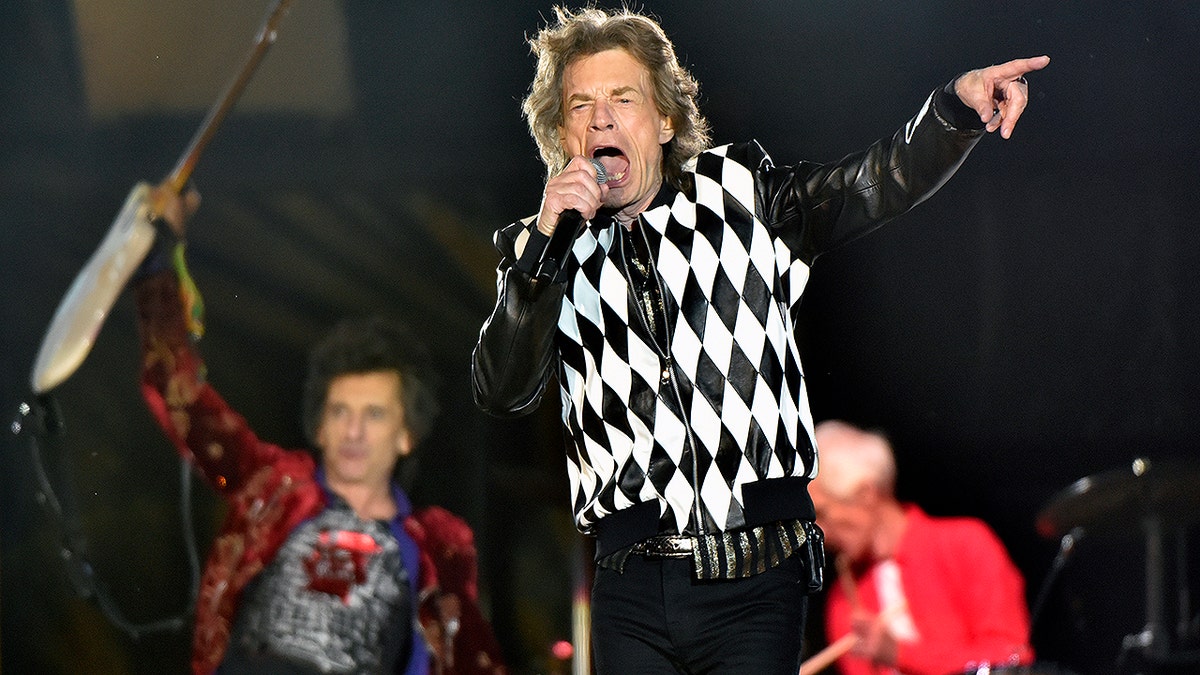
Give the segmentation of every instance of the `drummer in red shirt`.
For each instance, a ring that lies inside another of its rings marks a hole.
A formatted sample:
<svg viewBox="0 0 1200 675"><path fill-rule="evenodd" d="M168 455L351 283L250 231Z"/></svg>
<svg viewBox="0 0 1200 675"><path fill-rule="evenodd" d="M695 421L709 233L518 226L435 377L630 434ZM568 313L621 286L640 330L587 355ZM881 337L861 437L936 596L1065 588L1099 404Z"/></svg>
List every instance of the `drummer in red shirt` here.
<svg viewBox="0 0 1200 675"><path fill-rule="evenodd" d="M810 486L819 525L825 530L827 547L837 555L838 581L829 585L825 620L826 632L831 645L841 640L848 650L836 663L842 675L944 675L1024 665L1034 660L1022 577L994 532L978 518L932 518L916 505L897 501L894 492L896 469L891 445L883 434L864 430L833 419L815 428L819 460L818 475Z"/></svg>

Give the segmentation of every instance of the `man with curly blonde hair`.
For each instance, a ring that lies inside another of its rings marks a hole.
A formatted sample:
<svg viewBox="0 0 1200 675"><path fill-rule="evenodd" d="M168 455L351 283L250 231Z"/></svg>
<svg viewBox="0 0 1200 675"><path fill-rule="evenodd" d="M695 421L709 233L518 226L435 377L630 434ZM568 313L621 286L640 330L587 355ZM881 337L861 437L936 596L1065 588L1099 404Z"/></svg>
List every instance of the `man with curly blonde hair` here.
<svg viewBox="0 0 1200 675"><path fill-rule="evenodd" d="M561 143L564 116L562 80L564 71L575 58L615 48L623 49L648 69L654 98L659 112L670 120L674 130L674 137L664 145L662 172L667 182L682 189L685 176L683 163L708 148L710 142L708 121L701 115L695 100L699 89L698 82L678 63L673 47L660 26L649 18L631 13L622 13L619 20L608 20L601 10L586 10L573 15L561 8L555 8L561 21L558 27L545 29L531 42L532 50L539 58L537 71L530 93L524 102L523 109L549 175L558 175L571 160L571 156Z"/></svg>
<svg viewBox="0 0 1200 675"><path fill-rule="evenodd" d="M822 544L806 485L816 472L816 453L793 321L811 264L819 254L867 232L926 198L945 182L986 130L1009 137L1029 98L1024 74L1046 66L1048 57L1022 59L966 73L932 93L918 114L897 133L835 163L777 166L755 141L709 148L708 126L696 106L697 88L658 22L630 10L555 9L555 21L530 40L538 68L524 111L548 171L540 212L499 230L498 300L473 352L473 391L478 406L493 415L522 415L537 407L553 374L560 386L575 523L596 541L597 572L591 598L595 666L600 673L689 672L796 673L808 594L821 587Z"/></svg>

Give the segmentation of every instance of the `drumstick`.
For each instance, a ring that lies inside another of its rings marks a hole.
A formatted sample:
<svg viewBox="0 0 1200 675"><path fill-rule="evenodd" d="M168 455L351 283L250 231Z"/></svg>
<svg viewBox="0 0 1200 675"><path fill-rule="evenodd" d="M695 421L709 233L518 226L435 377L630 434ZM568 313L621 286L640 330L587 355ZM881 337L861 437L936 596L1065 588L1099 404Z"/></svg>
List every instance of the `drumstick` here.
<svg viewBox="0 0 1200 675"><path fill-rule="evenodd" d="M814 675L820 672L851 650L858 640L856 633L851 632L844 635L802 663L798 675ZM906 603L902 601L890 606L875 617L874 623L885 623L906 607Z"/></svg>
<svg viewBox="0 0 1200 675"><path fill-rule="evenodd" d="M802 663L799 670L799 675L815 675L823 670L849 651L858 640L858 636L852 632L844 635L839 639Z"/></svg>

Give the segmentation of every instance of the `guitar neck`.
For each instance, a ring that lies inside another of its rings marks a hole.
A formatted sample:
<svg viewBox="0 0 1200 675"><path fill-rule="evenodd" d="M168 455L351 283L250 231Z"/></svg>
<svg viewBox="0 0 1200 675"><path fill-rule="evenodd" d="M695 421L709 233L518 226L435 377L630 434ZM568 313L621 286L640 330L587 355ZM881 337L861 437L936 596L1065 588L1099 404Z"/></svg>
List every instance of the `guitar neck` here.
<svg viewBox="0 0 1200 675"><path fill-rule="evenodd" d="M176 194L182 193L202 153L251 79L269 48L276 40L278 24L286 14L293 0L277 0L269 11L241 68L209 111L185 151L164 181Z"/></svg>

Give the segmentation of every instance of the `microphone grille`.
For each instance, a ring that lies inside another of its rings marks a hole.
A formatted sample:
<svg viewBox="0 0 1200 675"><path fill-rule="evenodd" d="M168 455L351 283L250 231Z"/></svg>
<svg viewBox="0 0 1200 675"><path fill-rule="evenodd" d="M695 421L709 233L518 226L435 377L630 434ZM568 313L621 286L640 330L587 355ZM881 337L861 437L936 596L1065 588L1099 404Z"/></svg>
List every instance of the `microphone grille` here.
<svg viewBox="0 0 1200 675"><path fill-rule="evenodd" d="M589 159L589 160L595 168L597 173L596 180L598 184L604 184L607 182L608 178L606 170L601 162L594 158Z"/></svg>

